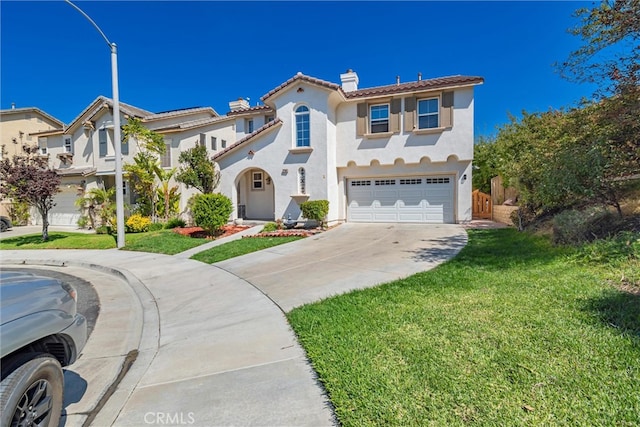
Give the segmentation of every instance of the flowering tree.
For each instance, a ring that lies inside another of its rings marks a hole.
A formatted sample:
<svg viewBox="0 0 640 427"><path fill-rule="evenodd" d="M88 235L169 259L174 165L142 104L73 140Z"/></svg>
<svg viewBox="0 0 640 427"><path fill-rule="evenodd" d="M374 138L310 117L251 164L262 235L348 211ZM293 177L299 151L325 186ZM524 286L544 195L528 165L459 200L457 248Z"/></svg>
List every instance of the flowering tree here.
<svg viewBox="0 0 640 427"><path fill-rule="evenodd" d="M49 237L48 232L49 222L48 218L50 210L55 206L54 199L55 194L59 192L60 178L55 171L49 167L47 158L38 156L38 147L25 147L25 154L16 155L11 159L5 158L0 161L0 195L22 201L37 209L42 219L42 240L47 241Z"/></svg>

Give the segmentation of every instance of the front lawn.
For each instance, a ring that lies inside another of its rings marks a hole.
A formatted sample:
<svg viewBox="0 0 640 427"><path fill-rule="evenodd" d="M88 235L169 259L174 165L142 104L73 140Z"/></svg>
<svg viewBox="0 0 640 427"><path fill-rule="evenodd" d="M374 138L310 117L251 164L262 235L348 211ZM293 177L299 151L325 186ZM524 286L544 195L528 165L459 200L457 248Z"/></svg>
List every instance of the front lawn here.
<svg viewBox="0 0 640 427"><path fill-rule="evenodd" d="M17 249L106 249L117 248L116 236L107 234L92 234L54 231L49 234L49 241L43 242L41 233L4 239L0 240L0 249L4 250ZM172 255L208 242L208 240L192 238L175 233L171 230L162 230L153 232L139 233L126 233L124 250L142 251Z"/></svg>
<svg viewBox="0 0 640 427"><path fill-rule="evenodd" d="M201 245L211 241L203 238L193 238L179 234L171 230L160 230L151 232L126 234L124 250L137 251L173 255Z"/></svg>
<svg viewBox="0 0 640 427"><path fill-rule="evenodd" d="M49 233L49 241L43 242L41 233L7 238L0 240L0 250L25 249L108 249L116 247L116 237L106 234L90 234L67 232L60 232L57 231Z"/></svg>
<svg viewBox="0 0 640 427"><path fill-rule="evenodd" d="M640 425L640 295L616 290L610 283L611 275L597 266L588 266L570 261L572 249L553 247L544 239L505 229L471 231L469 244L455 259L432 270L381 286L344 295L293 310L288 317L329 395L341 424L345 426L388 425L404 426L497 425L612 425L627 426Z"/></svg>
<svg viewBox="0 0 640 427"><path fill-rule="evenodd" d="M244 238L223 244L193 255L191 259L197 260L205 263L210 264L264 249L298 240L302 238L298 236L291 236L289 237L266 237Z"/></svg>

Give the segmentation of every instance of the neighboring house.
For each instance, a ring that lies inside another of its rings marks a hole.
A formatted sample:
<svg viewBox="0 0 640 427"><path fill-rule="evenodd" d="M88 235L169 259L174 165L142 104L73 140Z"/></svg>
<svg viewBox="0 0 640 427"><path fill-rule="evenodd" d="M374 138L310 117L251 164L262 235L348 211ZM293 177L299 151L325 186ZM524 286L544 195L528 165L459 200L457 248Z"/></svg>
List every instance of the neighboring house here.
<svg viewBox="0 0 640 427"><path fill-rule="evenodd" d="M10 109L0 110L0 158L11 158L15 155L24 153L23 147L38 144L38 139L32 135L39 132L57 130L63 129L64 123L36 107L18 108L14 106ZM3 201L0 205L0 214L4 215L8 215L6 204L10 202Z"/></svg>
<svg viewBox="0 0 640 427"><path fill-rule="evenodd" d="M56 206L51 210L50 225L76 225L81 213L75 203L77 198L93 188L110 188L115 186L115 153L113 125L113 100L100 95L88 106L64 129L34 134L37 138L43 153L49 156L50 164L62 178L60 191L55 198ZM201 107L158 113L154 113L120 102L121 125L126 124L129 118L138 118L150 129L171 129L193 122L205 122L220 116L210 107ZM178 153L183 148L173 142L171 138L167 138L167 152L161 159L161 164L165 169L177 166ZM134 139L122 143L121 148L123 164L132 163L139 146ZM125 205L132 206L135 202L135 195L131 192L129 184L125 178L123 190Z"/></svg>
<svg viewBox="0 0 640 427"><path fill-rule="evenodd" d="M281 218L301 219L300 202L325 199L331 202L327 222L396 222L457 223L471 220L471 163L473 156L474 86L484 83L481 77L451 76L363 89L358 89L359 77L349 69L341 78L340 85L299 73L262 97L262 105L251 107L243 98L229 102L230 111L222 117L208 106L154 113L121 102L121 124L131 117L139 118L144 126L163 135L168 150L160 160L163 168L179 167L179 153L198 144L206 147L222 173L218 191L232 199L234 210L231 218L270 220ZM115 171L111 99L98 96L68 127L34 134L62 179L62 191L57 197L51 220L52 225L75 225L80 215L75 203L77 197L92 188L115 186ZM123 163L131 163L137 149L136 141L128 141L122 145ZM180 185L182 211L195 190ZM125 204L130 205L136 201L125 181Z"/></svg>
<svg viewBox="0 0 640 427"><path fill-rule="evenodd" d="M237 141L214 155L222 174L219 191L234 201L234 217L253 219L301 218L300 203L307 200L325 199L331 202L327 222L392 222L457 223L471 220L471 164L473 156L474 101L473 88L483 82L482 77L452 76L358 90L359 75L349 70L341 76L341 86L299 73L262 97L263 106L232 111L227 115L236 118Z"/></svg>

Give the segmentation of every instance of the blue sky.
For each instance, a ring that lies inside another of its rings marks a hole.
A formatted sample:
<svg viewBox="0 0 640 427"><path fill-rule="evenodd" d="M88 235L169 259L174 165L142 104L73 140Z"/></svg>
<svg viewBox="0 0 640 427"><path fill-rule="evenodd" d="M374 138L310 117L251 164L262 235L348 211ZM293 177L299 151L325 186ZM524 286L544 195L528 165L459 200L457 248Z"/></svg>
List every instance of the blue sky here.
<svg viewBox="0 0 640 427"><path fill-rule="evenodd" d="M591 2L456 1L448 2L300 2L142 1L138 2L80 1L75 3L95 20L110 40L118 45L120 100L154 112L197 106L212 106L220 115L228 112L228 102L239 97L249 98L253 106L269 91L299 72L339 84L339 75L350 67L359 74L360 88L393 84L398 74L402 82L417 80L418 71L426 78L459 74L483 76L486 84L476 88L475 137L495 134L496 127L508 122L508 114L519 116L522 110L533 112L569 106L592 94L594 87L564 81L553 67L581 44L579 39L566 31L579 23L571 14L578 8L592 6ZM98 95L111 96L110 49L89 22L64 1L5 1L0 2L1 53L0 108L37 107L68 124Z"/></svg>

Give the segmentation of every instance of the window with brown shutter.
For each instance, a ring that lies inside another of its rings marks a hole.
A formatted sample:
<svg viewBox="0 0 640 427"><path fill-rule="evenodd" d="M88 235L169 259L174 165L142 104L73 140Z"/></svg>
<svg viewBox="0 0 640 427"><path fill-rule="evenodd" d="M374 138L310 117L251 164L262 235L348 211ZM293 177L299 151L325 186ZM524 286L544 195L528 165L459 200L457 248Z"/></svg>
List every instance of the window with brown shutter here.
<svg viewBox="0 0 640 427"><path fill-rule="evenodd" d="M442 96L441 121L440 126L444 128L451 128L453 124L453 120L454 92L452 91L442 93Z"/></svg>
<svg viewBox="0 0 640 427"><path fill-rule="evenodd" d="M364 136L367 132L368 110L367 103L361 103L357 105L357 111L356 130L357 136Z"/></svg>
<svg viewBox="0 0 640 427"><path fill-rule="evenodd" d="M415 124L416 97L409 97L405 99L405 107L404 128L405 132L411 132L414 130Z"/></svg>
<svg viewBox="0 0 640 427"><path fill-rule="evenodd" d="M390 124L389 131L396 133L400 133L400 124L401 102L401 98L392 99L390 103Z"/></svg>

